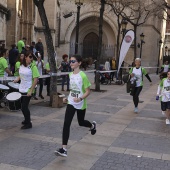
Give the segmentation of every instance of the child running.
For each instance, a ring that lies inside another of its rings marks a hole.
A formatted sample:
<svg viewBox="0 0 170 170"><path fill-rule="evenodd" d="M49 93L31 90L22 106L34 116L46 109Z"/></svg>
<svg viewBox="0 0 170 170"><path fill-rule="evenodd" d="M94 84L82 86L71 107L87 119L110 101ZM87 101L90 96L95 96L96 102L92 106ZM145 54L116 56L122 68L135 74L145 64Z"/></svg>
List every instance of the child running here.
<svg viewBox="0 0 170 170"><path fill-rule="evenodd" d="M158 99L160 95L161 103L161 108L166 117L166 124L169 125L170 123L170 71L168 71L167 76L167 78L162 79L159 86L158 87L157 95L156 99L158 100Z"/></svg>
<svg viewBox="0 0 170 170"><path fill-rule="evenodd" d="M74 71L69 74L70 82L70 92L68 98L68 102L65 114L65 118L64 122L62 138L62 148L59 149L55 151L55 154L58 155L65 157L67 157L67 145L69 137L70 132L70 128L72 120L74 116L75 112L77 112L77 117L79 125L82 126L90 128L91 133L93 136L96 132L96 123L94 120L91 124L88 120L84 120L87 106L86 99L89 96L90 92L90 88L91 84L88 79L86 75L83 71L80 70L80 66L82 62L82 57L79 55L75 55L70 58L70 65L71 67Z"/></svg>

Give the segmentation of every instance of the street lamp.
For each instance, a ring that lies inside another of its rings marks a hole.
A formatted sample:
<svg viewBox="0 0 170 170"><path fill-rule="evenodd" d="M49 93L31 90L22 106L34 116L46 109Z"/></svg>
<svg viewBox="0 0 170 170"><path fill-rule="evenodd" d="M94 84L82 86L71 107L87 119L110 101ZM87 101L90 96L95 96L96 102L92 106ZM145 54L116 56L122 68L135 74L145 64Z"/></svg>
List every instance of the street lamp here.
<svg viewBox="0 0 170 170"><path fill-rule="evenodd" d="M159 64L160 58L161 46L163 42L162 41L161 39L159 42L159 52L158 56L157 69L156 73L158 76L159 68Z"/></svg>
<svg viewBox="0 0 170 170"><path fill-rule="evenodd" d="M166 45L165 50L165 55L167 56L168 47Z"/></svg>
<svg viewBox="0 0 170 170"><path fill-rule="evenodd" d="M79 25L80 13L81 5L83 5L84 0L75 0L75 4L77 5L77 15L76 28L76 35L75 48L75 54L79 53L78 52L78 47L79 33Z"/></svg>
<svg viewBox="0 0 170 170"><path fill-rule="evenodd" d="M144 36L143 32L140 36L141 43L140 48L141 46L140 51L140 59L142 55L142 47L145 42L144 41L145 34Z"/></svg>
<svg viewBox="0 0 170 170"><path fill-rule="evenodd" d="M128 22L128 21L124 19L122 19L121 24L123 36L123 39L126 31L126 29Z"/></svg>

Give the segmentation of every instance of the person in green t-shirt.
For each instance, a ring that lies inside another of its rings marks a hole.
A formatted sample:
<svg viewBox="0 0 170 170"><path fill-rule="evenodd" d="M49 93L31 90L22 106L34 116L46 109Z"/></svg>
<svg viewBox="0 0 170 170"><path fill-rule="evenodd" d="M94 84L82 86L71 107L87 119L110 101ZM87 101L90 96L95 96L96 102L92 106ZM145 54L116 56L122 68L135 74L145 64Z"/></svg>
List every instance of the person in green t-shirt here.
<svg viewBox="0 0 170 170"><path fill-rule="evenodd" d="M26 38L24 36L23 39L18 41L17 46L19 53L20 53L24 50L25 46Z"/></svg>
<svg viewBox="0 0 170 170"><path fill-rule="evenodd" d="M14 76L18 77L19 75L19 71L20 65L24 58L24 54L22 52L18 58L18 60L15 65L15 71Z"/></svg>
<svg viewBox="0 0 170 170"><path fill-rule="evenodd" d="M90 88L91 84L88 79L87 75L82 71L79 68L82 62L82 57L79 55L75 55L70 58L70 65L71 67L74 71L69 74L70 80L70 93L68 98L68 102L65 114L65 118L64 123L62 138L62 148L59 149L55 151L55 154L61 156L66 157L67 155L67 144L68 142L70 129L71 123L75 114L76 111L77 113L77 117L79 125L81 126L90 128L91 133L93 136L96 132L96 123L94 120L92 123L89 121L84 119L85 117L86 110L87 106L86 99L89 95L90 93Z"/></svg>
<svg viewBox="0 0 170 170"><path fill-rule="evenodd" d="M0 57L1 55L0 60L0 77L4 77L5 71L8 75L12 76L12 74L9 69L8 66L8 64L6 58L8 55L8 50L6 49L2 49L0 53Z"/></svg>

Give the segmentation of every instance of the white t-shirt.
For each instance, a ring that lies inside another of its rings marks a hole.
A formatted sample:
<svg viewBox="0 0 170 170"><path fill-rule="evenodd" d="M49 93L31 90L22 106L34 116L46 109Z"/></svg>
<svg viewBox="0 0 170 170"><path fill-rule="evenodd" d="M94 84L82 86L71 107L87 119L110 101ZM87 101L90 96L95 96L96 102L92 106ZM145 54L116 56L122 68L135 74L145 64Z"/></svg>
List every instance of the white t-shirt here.
<svg viewBox="0 0 170 170"><path fill-rule="evenodd" d="M105 64L105 70L108 71L110 70L110 65L109 61L106 61Z"/></svg>
<svg viewBox="0 0 170 170"><path fill-rule="evenodd" d="M164 69L163 72L168 72L169 68L169 65L164 65Z"/></svg>
<svg viewBox="0 0 170 170"><path fill-rule="evenodd" d="M26 67L22 65L21 64L19 71L20 78L21 82L19 86L19 92L23 93L27 93L29 89L30 87L31 89L32 83L32 71L30 66Z"/></svg>
<svg viewBox="0 0 170 170"><path fill-rule="evenodd" d="M81 96L85 93L85 89L91 86L91 85L85 73L81 71L80 72L76 74L70 73L69 78L70 76L70 93L68 97L68 104L70 104L74 106L74 108L79 109L86 109L87 105L86 103L86 99L81 100L83 101L77 102L79 103L74 102L74 98L78 98L83 97Z"/></svg>
<svg viewBox="0 0 170 170"><path fill-rule="evenodd" d="M165 80L164 78L160 84L161 90L161 94L162 98L161 96L161 101L165 102L170 101L170 79L169 81L166 77Z"/></svg>
<svg viewBox="0 0 170 170"><path fill-rule="evenodd" d="M35 65L30 65L26 67L23 65L21 65L19 69L19 74L21 82L19 86L19 92L23 93L27 93L31 87L32 85L33 80L34 78L38 78L40 76L37 68Z"/></svg>
<svg viewBox="0 0 170 170"><path fill-rule="evenodd" d="M135 74L136 82L136 87L137 87L141 86L142 78L142 74L141 67L137 69L138 68L134 67L132 73Z"/></svg>
<svg viewBox="0 0 170 170"><path fill-rule="evenodd" d="M38 63L38 61L36 61L36 65L38 69L40 76L42 76L42 67L43 67L41 62ZM43 62L43 61L42 60L42 62Z"/></svg>

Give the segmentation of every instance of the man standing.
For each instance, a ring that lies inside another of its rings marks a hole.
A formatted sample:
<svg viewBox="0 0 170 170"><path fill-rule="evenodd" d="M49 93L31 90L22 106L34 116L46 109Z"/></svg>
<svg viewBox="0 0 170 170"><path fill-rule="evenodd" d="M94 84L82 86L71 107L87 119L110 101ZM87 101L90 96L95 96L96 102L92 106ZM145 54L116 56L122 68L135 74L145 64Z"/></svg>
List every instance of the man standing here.
<svg viewBox="0 0 170 170"><path fill-rule="evenodd" d="M26 38L24 36L23 39L18 41L17 46L19 53L20 53L24 50L26 41Z"/></svg>
<svg viewBox="0 0 170 170"><path fill-rule="evenodd" d="M170 70L170 66L168 62L169 61L165 61L164 65L161 66L160 74L161 73L166 73Z"/></svg>
<svg viewBox="0 0 170 170"><path fill-rule="evenodd" d="M31 47L30 48L34 55L35 55L35 54L37 51L35 47L35 43L34 40L31 44Z"/></svg>
<svg viewBox="0 0 170 170"><path fill-rule="evenodd" d="M9 59L10 69L14 75L15 68L15 64L18 57L19 53L18 49L16 49L16 45L14 43L11 47L13 48L9 51Z"/></svg>
<svg viewBox="0 0 170 170"><path fill-rule="evenodd" d="M42 39L40 38L39 37L38 41L35 46L36 50L40 52L41 56L42 61L44 58L44 48L42 43Z"/></svg>

